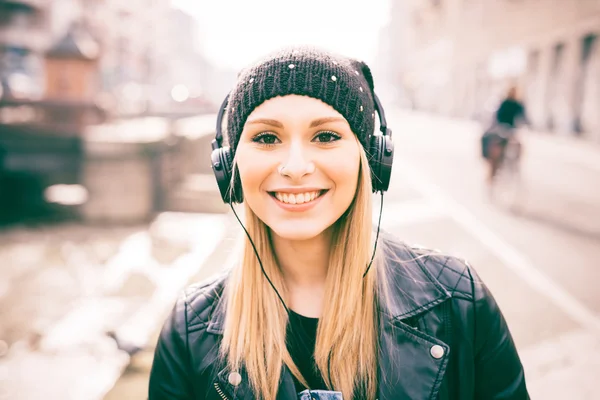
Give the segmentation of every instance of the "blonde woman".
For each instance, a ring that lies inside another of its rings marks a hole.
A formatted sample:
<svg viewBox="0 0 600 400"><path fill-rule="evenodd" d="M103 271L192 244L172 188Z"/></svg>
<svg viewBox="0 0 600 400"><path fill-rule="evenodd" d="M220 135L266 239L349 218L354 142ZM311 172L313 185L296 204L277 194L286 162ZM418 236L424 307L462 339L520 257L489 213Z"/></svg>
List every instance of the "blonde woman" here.
<svg viewBox="0 0 600 400"><path fill-rule="evenodd" d="M372 191L383 193L388 188L393 154L392 138L374 90L372 74L366 64L311 48L284 49L245 69L222 109L227 115L227 146L223 146L220 125L213 146L213 167L224 201L243 204L245 214L244 229L248 236L239 263L222 275L186 290L167 319L158 341L149 384L149 400L320 399L528 399L522 367L506 323L491 294L469 266L458 259L411 248L391 236L372 230ZM383 134L374 134L377 117Z"/></svg>

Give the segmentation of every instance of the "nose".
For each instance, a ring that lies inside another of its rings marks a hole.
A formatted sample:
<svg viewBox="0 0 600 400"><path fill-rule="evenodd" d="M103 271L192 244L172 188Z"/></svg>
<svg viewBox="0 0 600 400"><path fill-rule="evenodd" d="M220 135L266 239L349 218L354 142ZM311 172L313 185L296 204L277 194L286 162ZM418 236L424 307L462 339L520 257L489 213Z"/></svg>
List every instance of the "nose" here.
<svg viewBox="0 0 600 400"><path fill-rule="evenodd" d="M287 155L279 167L279 173L284 176L296 181L309 174L314 173L315 169L315 165L311 158L307 149L305 149L303 143L291 143Z"/></svg>

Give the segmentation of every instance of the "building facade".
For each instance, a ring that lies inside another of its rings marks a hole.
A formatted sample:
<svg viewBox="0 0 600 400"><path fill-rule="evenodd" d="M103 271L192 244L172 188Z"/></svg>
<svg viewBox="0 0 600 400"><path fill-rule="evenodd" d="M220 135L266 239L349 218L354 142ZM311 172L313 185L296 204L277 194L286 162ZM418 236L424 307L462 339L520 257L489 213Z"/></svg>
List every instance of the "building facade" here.
<svg viewBox="0 0 600 400"><path fill-rule="evenodd" d="M40 0L0 1L0 98L4 96L16 98L27 97L40 97L42 90L42 79L41 72L43 68L40 53L45 44L43 32L47 29L46 16L48 8L46 2Z"/></svg>
<svg viewBox="0 0 600 400"><path fill-rule="evenodd" d="M47 87L58 71L44 58L71 30L82 31L81 37L89 34L98 46L97 71L93 84L94 99L111 113L115 115L166 112L187 106L193 108L195 104L208 102L202 96L221 98L226 92L222 77L223 72L209 63L202 53L202 45L196 20L181 10L173 8L170 0L0 0L0 95L28 98L42 98L51 93L54 98L57 87ZM185 87L191 101L185 104L172 98L174 87Z"/></svg>
<svg viewBox="0 0 600 400"><path fill-rule="evenodd" d="M411 98L415 107L455 116L474 118L488 114L494 109L509 86L517 83L528 110L528 116L534 128L569 135L577 135L600 141L600 74L600 0L406 0L393 2L392 21L402 18L404 22L397 33L403 44L398 52L400 70L396 82Z"/></svg>

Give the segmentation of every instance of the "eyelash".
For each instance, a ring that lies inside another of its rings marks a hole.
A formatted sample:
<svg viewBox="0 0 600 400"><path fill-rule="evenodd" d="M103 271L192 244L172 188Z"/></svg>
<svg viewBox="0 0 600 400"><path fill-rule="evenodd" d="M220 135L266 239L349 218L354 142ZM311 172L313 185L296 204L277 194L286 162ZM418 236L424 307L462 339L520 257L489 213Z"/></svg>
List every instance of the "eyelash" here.
<svg viewBox="0 0 600 400"><path fill-rule="evenodd" d="M274 134L266 132L264 132L258 134L252 138L252 141L266 147L274 146L277 143L265 143L261 141L263 139L267 137L278 139Z"/></svg>
<svg viewBox="0 0 600 400"><path fill-rule="evenodd" d="M327 135L331 137L333 140L326 141L322 142L318 142L323 144L327 143L331 143L341 139L341 136L331 131L322 131L324 132L319 132L315 137L315 139L323 135Z"/></svg>
<svg viewBox="0 0 600 400"><path fill-rule="evenodd" d="M267 132L262 132L264 133L260 133L251 139L253 142L258 143L264 146L269 147L273 146L278 143L263 143L264 138L274 138L277 140L279 140L275 134ZM324 136L328 136L334 140L320 141L316 142L323 144L327 144L332 143L342 138L341 136L331 131L322 131L317 134L313 139L313 140L320 137Z"/></svg>

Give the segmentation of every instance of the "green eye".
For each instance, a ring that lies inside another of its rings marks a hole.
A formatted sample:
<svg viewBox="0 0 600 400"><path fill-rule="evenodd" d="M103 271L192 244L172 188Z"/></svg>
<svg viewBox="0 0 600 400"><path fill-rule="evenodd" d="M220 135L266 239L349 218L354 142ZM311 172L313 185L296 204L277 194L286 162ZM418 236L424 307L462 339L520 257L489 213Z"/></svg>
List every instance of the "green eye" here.
<svg viewBox="0 0 600 400"><path fill-rule="evenodd" d="M274 134L266 133L262 133L255 136L252 140L253 142L262 144L267 145L271 145L275 144L280 140Z"/></svg>
<svg viewBox="0 0 600 400"><path fill-rule="evenodd" d="M328 132L322 132L315 136L314 140L320 143L328 143L336 141L340 139L341 137L337 134L336 133L327 131Z"/></svg>

